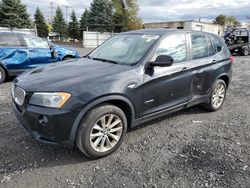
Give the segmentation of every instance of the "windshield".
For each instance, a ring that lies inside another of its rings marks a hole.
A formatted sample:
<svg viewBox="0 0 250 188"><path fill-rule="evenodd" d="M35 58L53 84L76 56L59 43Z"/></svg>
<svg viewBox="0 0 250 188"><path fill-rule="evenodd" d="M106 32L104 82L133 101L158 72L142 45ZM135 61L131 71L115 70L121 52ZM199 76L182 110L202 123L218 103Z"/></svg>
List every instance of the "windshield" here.
<svg viewBox="0 0 250 188"><path fill-rule="evenodd" d="M92 53L90 53L88 57L92 59L101 60L101 61L113 63L127 65L133 65L137 63L145 54L149 49L155 42L159 37L158 35L141 35L132 34L128 35L117 35L113 37L94 50Z"/></svg>

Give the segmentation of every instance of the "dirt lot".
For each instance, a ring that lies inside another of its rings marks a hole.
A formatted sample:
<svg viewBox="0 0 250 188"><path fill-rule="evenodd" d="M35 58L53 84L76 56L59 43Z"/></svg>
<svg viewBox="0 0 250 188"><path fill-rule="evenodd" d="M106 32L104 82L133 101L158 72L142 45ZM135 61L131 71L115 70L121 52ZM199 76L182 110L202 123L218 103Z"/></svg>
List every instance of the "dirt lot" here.
<svg viewBox="0 0 250 188"><path fill-rule="evenodd" d="M138 128L129 131L122 146L114 154L100 160L90 160L85 157L76 149L70 150L57 148L41 144L31 138L20 126L11 110L10 83L0 85L0 187L102 187L217 187L250 187L250 64L250 57L235 57L233 81L230 87L225 104L219 112L208 113L197 106L154 121L143 125Z"/></svg>

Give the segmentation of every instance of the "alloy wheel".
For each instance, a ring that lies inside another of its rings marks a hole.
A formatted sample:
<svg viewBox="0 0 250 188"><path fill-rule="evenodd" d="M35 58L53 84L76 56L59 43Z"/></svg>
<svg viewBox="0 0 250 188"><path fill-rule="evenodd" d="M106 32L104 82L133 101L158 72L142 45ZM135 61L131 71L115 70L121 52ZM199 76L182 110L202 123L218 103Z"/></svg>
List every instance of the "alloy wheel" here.
<svg viewBox="0 0 250 188"><path fill-rule="evenodd" d="M94 125L90 133L90 144L93 149L97 152L106 152L112 149L119 141L122 135L123 131L123 123L121 119L117 115L113 114L107 114L98 119Z"/></svg>
<svg viewBox="0 0 250 188"><path fill-rule="evenodd" d="M212 105L216 108L220 108L220 106L221 106L223 102L225 97L226 89L224 85L222 84L218 84L213 93L212 98Z"/></svg>

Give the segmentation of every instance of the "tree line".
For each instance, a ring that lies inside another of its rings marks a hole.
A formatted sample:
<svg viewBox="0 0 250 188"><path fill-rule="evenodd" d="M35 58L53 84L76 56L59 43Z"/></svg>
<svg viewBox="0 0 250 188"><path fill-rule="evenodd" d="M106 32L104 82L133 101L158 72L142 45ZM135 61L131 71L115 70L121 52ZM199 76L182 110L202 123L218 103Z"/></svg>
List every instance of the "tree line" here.
<svg viewBox="0 0 250 188"><path fill-rule="evenodd" d="M138 6L135 0L127 0L125 5L122 0L94 0L91 4L89 9L85 9L80 18L78 18L74 10L71 12L69 23L65 20L64 15L62 10L58 5L55 15L51 24L52 28L51 32L52 31L58 34L60 38L63 37L69 37L75 39L81 39L83 31L90 30L90 31L109 32L120 32L142 28L142 22L138 15ZM47 37L49 32L49 27L43 14L39 7L36 10L34 17L34 22L32 22L28 13L27 12L26 6L21 3L21 0L2 0L0 3L0 26L4 27L15 28L31 28L36 26L39 37Z"/></svg>

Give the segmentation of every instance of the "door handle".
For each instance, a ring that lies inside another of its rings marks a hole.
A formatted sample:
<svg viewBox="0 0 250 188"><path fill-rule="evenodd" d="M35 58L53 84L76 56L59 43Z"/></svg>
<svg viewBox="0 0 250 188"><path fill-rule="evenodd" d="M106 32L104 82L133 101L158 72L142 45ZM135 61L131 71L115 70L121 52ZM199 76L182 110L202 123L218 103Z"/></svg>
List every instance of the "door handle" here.
<svg viewBox="0 0 250 188"><path fill-rule="evenodd" d="M36 52L38 50L36 49L29 49L30 52Z"/></svg>
<svg viewBox="0 0 250 188"><path fill-rule="evenodd" d="M217 63L217 60L213 60L212 62L213 64Z"/></svg>
<svg viewBox="0 0 250 188"><path fill-rule="evenodd" d="M183 71L187 70L189 68L187 67L183 67L182 70Z"/></svg>

